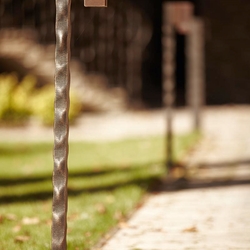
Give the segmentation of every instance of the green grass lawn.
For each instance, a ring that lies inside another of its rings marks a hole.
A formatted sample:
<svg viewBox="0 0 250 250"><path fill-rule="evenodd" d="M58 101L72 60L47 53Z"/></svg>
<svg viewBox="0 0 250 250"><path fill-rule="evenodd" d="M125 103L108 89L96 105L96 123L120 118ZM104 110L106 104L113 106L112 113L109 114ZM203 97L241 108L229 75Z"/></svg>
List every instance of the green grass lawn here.
<svg viewBox="0 0 250 250"><path fill-rule="evenodd" d="M148 190L151 183L165 174L166 170L164 166L165 158L164 152L165 148L164 138L157 137L153 138L135 139L104 143L71 143L69 157L69 181L68 236L68 250L77 250L89 249L99 241L114 226L122 224L128 214L136 208ZM19 250L50 249L50 245L52 185L51 181L52 177L53 165L52 153L53 145L44 143L28 144L14 143L10 144L0 144L0 246L0 250L14 249ZM177 138L175 144L176 159L180 158L183 154L197 139L198 135L189 135Z"/></svg>

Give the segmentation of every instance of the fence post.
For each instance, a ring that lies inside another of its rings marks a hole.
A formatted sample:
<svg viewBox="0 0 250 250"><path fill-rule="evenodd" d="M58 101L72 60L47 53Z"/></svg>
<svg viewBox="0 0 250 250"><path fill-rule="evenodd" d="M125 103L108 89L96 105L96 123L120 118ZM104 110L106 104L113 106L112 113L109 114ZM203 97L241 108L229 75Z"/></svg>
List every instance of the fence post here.
<svg viewBox="0 0 250 250"><path fill-rule="evenodd" d="M193 113L194 119L194 131L201 131L201 125L202 117L201 119L202 106L205 102L204 91L204 77L205 79L204 72L204 41L204 27L202 19L194 17L190 21L190 32L188 33L187 48L186 55L187 53L187 91L187 99L188 105L191 109Z"/></svg>
<svg viewBox="0 0 250 250"><path fill-rule="evenodd" d="M70 100L69 102L70 79L70 50L71 28L71 21L70 17L71 5L71 0L56 0L56 38L55 61L56 70L55 71L55 88L56 92L55 101L54 141L54 160L53 183L53 193L52 216L52 250L67 250L67 242L66 238L67 232L67 219L68 197L67 187L68 179L68 145L69 123L68 115ZM85 0L84 4L87 7L107 7L107 0Z"/></svg>
<svg viewBox="0 0 250 250"><path fill-rule="evenodd" d="M166 140L167 166L169 172L173 164L173 130L172 126L173 118L173 108L175 97L175 81L174 77L175 67L175 45L174 28L172 23L174 12L174 7L172 3L163 3L163 25L162 30L163 36L162 40L163 50L163 69L162 67L163 75L163 99L167 114L167 136Z"/></svg>

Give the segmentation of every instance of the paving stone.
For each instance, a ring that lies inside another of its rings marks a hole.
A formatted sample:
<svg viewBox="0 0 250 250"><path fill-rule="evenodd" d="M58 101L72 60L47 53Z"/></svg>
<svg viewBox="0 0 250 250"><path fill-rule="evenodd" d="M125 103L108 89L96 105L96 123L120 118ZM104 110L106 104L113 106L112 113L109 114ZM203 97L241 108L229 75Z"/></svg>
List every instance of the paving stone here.
<svg viewBox="0 0 250 250"><path fill-rule="evenodd" d="M204 133L204 139L192 153L185 160L186 166L197 167L197 172L190 181L190 189L170 192L166 190L158 194L152 194L142 207L137 211L128 222L128 227L121 229L103 246L102 250L173 250L246 250L250 250L250 139L250 112L246 112L247 109L237 107L211 110L205 114L203 125ZM196 187L198 183L208 184L202 188ZM202 164L206 166L205 170L198 170ZM249 180L244 182L241 180Z"/></svg>

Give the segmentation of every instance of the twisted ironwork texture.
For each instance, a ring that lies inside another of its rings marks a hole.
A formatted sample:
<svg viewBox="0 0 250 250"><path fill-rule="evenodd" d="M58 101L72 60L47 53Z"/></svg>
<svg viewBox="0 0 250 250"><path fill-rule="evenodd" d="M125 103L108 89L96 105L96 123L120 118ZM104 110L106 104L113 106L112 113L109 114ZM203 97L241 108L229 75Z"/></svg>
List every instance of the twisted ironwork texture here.
<svg viewBox="0 0 250 250"><path fill-rule="evenodd" d="M67 202L68 196L67 192L68 172L67 162L68 158L68 138L69 124L68 120L69 102L70 72L69 68L70 56L70 18L71 0L56 0L56 41L55 62L56 66L55 79L55 87L56 91L55 104L54 140L54 161L53 184L53 209L52 232L52 250L66 250L67 248L66 236L67 232Z"/></svg>
<svg viewBox="0 0 250 250"><path fill-rule="evenodd" d="M163 84L164 94L163 98L166 109L167 115L167 142L166 146L167 146L166 150L167 156L167 165L169 171L173 164L173 130L172 126L173 114L173 107L175 99L175 81L174 77L175 67L175 60L174 62L175 54L175 46L174 29L172 21L173 21L174 10L174 6L170 3L163 3L163 25L162 29L163 35L163 49L164 47L163 56Z"/></svg>

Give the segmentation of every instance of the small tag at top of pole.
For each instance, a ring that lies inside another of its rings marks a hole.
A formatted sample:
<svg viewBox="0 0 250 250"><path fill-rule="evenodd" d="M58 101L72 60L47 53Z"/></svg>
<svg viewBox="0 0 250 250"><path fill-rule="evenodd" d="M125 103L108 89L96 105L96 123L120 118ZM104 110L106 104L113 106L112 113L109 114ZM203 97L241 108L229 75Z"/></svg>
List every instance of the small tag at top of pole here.
<svg viewBox="0 0 250 250"><path fill-rule="evenodd" d="M84 0L84 6L87 7L107 7L107 1L109 0Z"/></svg>

